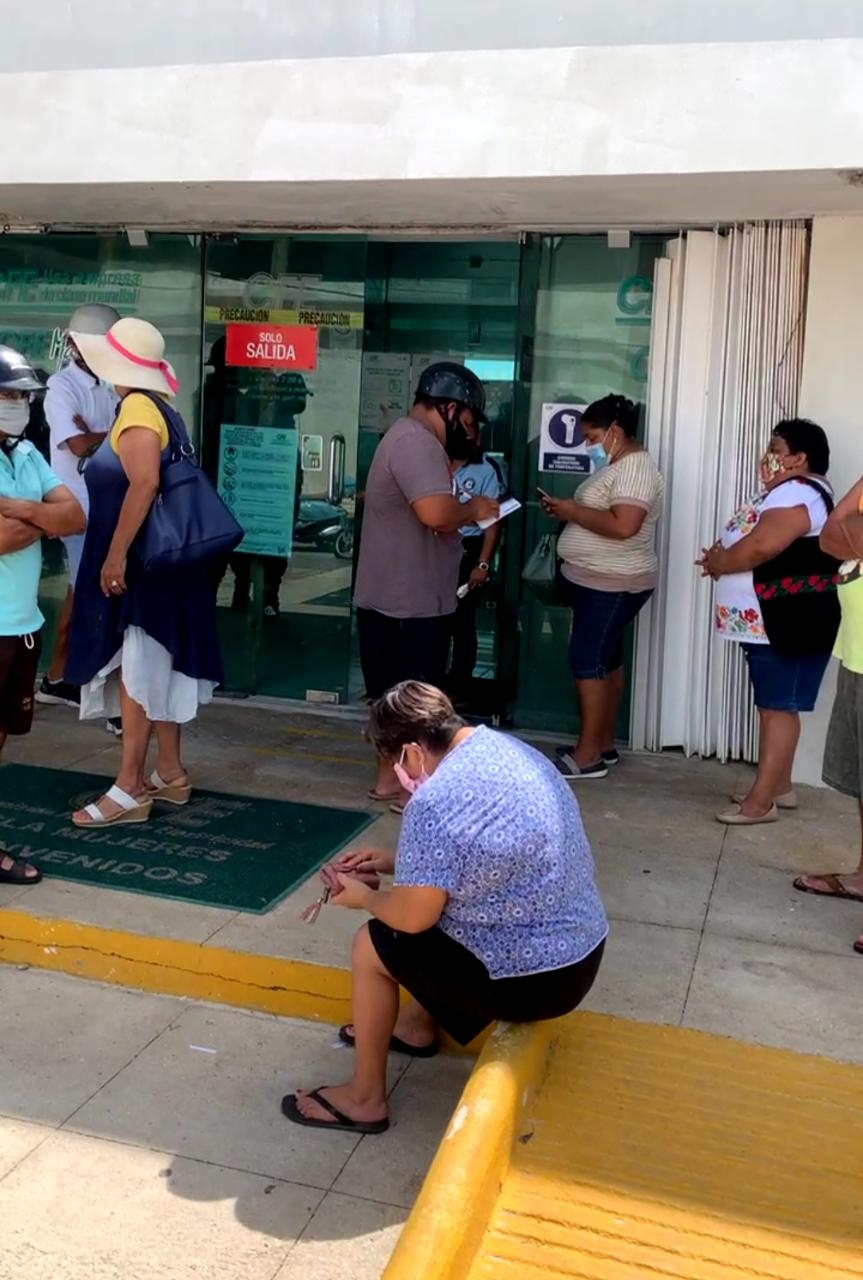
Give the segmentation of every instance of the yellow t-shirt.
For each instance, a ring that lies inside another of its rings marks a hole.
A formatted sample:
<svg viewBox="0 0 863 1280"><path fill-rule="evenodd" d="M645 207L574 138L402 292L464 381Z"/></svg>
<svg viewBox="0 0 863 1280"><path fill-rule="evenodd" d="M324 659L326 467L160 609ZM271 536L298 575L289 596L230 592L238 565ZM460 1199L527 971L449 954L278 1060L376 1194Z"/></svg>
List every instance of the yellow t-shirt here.
<svg viewBox="0 0 863 1280"><path fill-rule="evenodd" d="M846 669L857 674L863 674L863 561L849 561L841 567L842 581L838 590L841 609L841 621L834 653ZM863 513L863 499L859 507Z"/></svg>
<svg viewBox="0 0 863 1280"><path fill-rule="evenodd" d="M110 446L116 452L119 439L123 432L131 427L145 427L158 433L160 440L160 448L164 450L169 440L169 432L164 416L150 398L140 393L133 392L124 397L110 433Z"/></svg>

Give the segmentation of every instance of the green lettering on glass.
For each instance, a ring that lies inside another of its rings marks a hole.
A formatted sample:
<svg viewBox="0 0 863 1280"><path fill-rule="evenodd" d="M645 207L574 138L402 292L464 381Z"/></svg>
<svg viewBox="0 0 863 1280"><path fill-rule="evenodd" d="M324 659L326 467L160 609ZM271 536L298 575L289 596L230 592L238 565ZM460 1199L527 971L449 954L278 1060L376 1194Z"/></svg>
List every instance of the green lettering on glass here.
<svg viewBox="0 0 863 1280"><path fill-rule="evenodd" d="M652 303L653 284L651 278L636 274L624 278L619 285L617 293L617 305L619 310L628 316L642 315L646 317L650 315Z"/></svg>

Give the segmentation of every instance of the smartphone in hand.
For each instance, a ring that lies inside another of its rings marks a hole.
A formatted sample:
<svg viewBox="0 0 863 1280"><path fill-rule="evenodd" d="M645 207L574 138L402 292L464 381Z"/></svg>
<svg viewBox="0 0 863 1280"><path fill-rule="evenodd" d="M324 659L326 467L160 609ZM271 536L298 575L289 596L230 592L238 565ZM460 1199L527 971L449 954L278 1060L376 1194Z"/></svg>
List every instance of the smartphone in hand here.
<svg viewBox="0 0 863 1280"><path fill-rule="evenodd" d="M537 486L536 491L540 498L544 500L552 500L551 495L549 494L541 488Z"/></svg>

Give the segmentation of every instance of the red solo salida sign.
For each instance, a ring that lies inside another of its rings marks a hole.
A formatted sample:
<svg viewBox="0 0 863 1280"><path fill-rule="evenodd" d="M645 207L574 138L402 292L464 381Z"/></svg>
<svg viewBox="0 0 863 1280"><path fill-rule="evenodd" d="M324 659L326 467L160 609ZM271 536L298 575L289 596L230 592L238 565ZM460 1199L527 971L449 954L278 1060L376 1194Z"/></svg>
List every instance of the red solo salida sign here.
<svg viewBox="0 0 863 1280"><path fill-rule="evenodd" d="M316 368L318 353L318 328L313 326L258 324L241 324L228 324L226 331L226 364L230 366L240 366L311 371Z"/></svg>

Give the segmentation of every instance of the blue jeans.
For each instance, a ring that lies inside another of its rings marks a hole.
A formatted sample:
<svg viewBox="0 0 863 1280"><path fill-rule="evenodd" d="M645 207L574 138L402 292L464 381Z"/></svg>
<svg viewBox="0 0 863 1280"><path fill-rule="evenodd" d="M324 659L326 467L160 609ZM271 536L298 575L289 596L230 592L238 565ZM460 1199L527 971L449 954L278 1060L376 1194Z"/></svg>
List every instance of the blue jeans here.
<svg viewBox="0 0 863 1280"><path fill-rule="evenodd" d="M569 647L569 659L573 679L603 679L623 665L624 655L624 639L627 628L653 594L652 590L633 592L602 591L570 583L573 624Z"/></svg>

